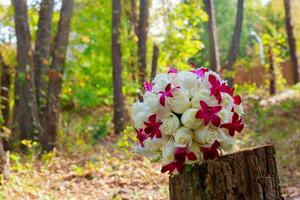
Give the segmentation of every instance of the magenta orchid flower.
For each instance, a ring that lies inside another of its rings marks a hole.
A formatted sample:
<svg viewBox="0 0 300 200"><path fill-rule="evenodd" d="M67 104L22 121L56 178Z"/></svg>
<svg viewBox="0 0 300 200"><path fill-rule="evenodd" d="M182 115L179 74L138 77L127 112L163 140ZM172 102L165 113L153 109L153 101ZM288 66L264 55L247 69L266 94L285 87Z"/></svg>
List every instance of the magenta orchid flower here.
<svg viewBox="0 0 300 200"><path fill-rule="evenodd" d="M226 84L224 83L220 84L222 83L216 78L217 77L213 75L209 75L209 81L211 85L210 92L211 97L213 95L217 99L218 103L219 104L220 104L222 100L221 96L221 92L225 92L230 94L232 92Z"/></svg>
<svg viewBox="0 0 300 200"><path fill-rule="evenodd" d="M137 134L137 137L142 147L144 147L144 142L149 136L145 133L143 129L138 129L140 130L135 129Z"/></svg>
<svg viewBox="0 0 300 200"><path fill-rule="evenodd" d="M212 160L218 157L219 157L219 153L217 149L220 147L220 144L216 139L213 144L212 143L211 147L200 147L201 152L202 152L204 160L210 160L208 159Z"/></svg>
<svg viewBox="0 0 300 200"><path fill-rule="evenodd" d="M159 101L162 106L165 106L166 98L169 97L173 97L172 91L173 92L180 87L176 87L172 89L171 87L171 83L170 83L165 87L165 91L161 91L159 92L161 95Z"/></svg>
<svg viewBox="0 0 300 200"><path fill-rule="evenodd" d="M207 68L197 68L199 69L195 69L191 71L193 74L197 75L198 78L203 78L205 73L209 71Z"/></svg>
<svg viewBox="0 0 300 200"><path fill-rule="evenodd" d="M242 118L239 118L239 115L236 113L234 113L232 117L232 122L230 123L222 124L221 127L222 128L228 129L230 137L231 135L233 138L236 132L240 133L244 127L244 125L242 121Z"/></svg>
<svg viewBox="0 0 300 200"><path fill-rule="evenodd" d="M177 148L175 152L175 156L174 156L176 161L168 164L162 167L161 172L163 173L167 171L169 171L169 174L173 174L172 173L175 169L180 173L182 173L184 168L184 165L186 158L193 161L197 159L195 154L192 152L188 151L186 147L182 147L184 148Z"/></svg>
<svg viewBox="0 0 300 200"><path fill-rule="evenodd" d="M144 130L146 134L148 134L151 138L152 140L155 136L157 138L161 138L161 134L160 127L162 124L162 122L161 121L157 119L156 114L154 114L150 116L149 115L148 122L144 122L144 123L146 127Z"/></svg>
<svg viewBox="0 0 300 200"><path fill-rule="evenodd" d="M178 70L177 69L172 67L168 67L168 74L175 73L173 74L177 74Z"/></svg>
<svg viewBox="0 0 300 200"><path fill-rule="evenodd" d="M143 84L145 91L147 91L151 92L153 88L153 82L149 82L145 81Z"/></svg>
<svg viewBox="0 0 300 200"><path fill-rule="evenodd" d="M202 119L204 120L204 124L205 126L211 122L214 126L218 127L220 125L221 119L216 113L218 113L222 108L222 106L208 106L206 102L201 100L200 103L201 109L198 110L195 117L198 119Z"/></svg>
<svg viewBox="0 0 300 200"><path fill-rule="evenodd" d="M239 105L241 104L241 97L238 95L237 95L233 97L234 101L234 104Z"/></svg>
<svg viewBox="0 0 300 200"><path fill-rule="evenodd" d="M180 161L175 161L177 162L172 162L162 167L161 172L164 173L168 171L169 171L169 174L172 174L173 171L175 171L175 169L181 174L183 172L184 166L184 162Z"/></svg>
<svg viewBox="0 0 300 200"><path fill-rule="evenodd" d="M238 95L234 96L234 88L232 88L228 86L224 83L221 84L219 80L213 75L209 75L209 81L211 85L210 92L211 92L210 95L214 95L218 101L219 105L220 104L222 100L221 96L221 92L227 93L232 96L234 100L234 104L239 105L241 104L241 97Z"/></svg>
<svg viewBox="0 0 300 200"><path fill-rule="evenodd" d="M188 150L186 147L180 147L182 148L177 148L175 154L175 158L177 161L180 160L185 161L187 157L188 160L192 160L192 161L196 160L196 156L193 152L189 151Z"/></svg>

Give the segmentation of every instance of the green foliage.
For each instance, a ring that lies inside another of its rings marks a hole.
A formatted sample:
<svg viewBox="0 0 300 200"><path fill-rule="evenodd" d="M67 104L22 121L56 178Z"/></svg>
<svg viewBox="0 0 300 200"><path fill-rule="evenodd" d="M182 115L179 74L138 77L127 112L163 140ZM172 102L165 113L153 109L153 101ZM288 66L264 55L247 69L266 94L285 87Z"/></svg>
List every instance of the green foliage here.
<svg viewBox="0 0 300 200"><path fill-rule="evenodd" d="M279 65L284 61L285 53L287 50L286 40L284 35L282 33L278 32L274 32L270 34L267 33L263 34L262 39L262 43L264 44L265 48L265 52L266 62L267 60L265 67L268 69L270 65L270 56L272 56L274 68L274 71L276 79L276 86L277 90L281 90L283 89L286 82L283 78L282 74L280 70ZM266 82L268 86L269 85L269 81L267 80Z"/></svg>
<svg viewBox="0 0 300 200"><path fill-rule="evenodd" d="M239 85L237 84L234 85L235 90L237 93L246 94L250 95L257 94L258 89L256 84L254 83L244 83Z"/></svg>
<svg viewBox="0 0 300 200"><path fill-rule="evenodd" d="M100 139L107 135L109 130L108 131L110 120L111 122L111 118L109 114L105 114L107 115L103 115L102 119L100 121L99 125L97 125L94 129L93 136L95 144L96 143L98 143Z"/></svg>
<svg viewBox="0 0 300 200"><path fill-rule="evenodd" d="M130 154L132 152L132 148L135 143L137 142L135 130L131 126L127 126L123 132L123 133L118 139L115 145L115 149L117 149L125 153Z"/></svg>
<svg viewBox="0 0 300 200"><path fill-rule="evenodd" d="M21 144L26 147L26 153L27 159L34 160L38 154L40 150L39 142L25 139L21 141Z"/></svg>
<svg viewBox="0 0 300 200"><path fill-rule="evenodd" d="M112 104L112 76L111 51L110 47L111 39L111 2L103 0L97 1L80 0L76 2L75 10L74 13L77 13L73 16L72 23L72 29L75 33L71 35L70 55L74 58L68 61L66 72L66 80L64 84L64 93L69 97L65 97L65 100L74 101L83 108L95 106L101 104Z"/></svg>
<svg viewBox="0 0 300 200"><path fill-rule="evenodd" d="M199 1L193 0L190 0L179 3L171 10L167 7L162 17L153 16L160 20L164 18L165 34L160 45L160 49L159 66L166 66L173 65L180 69L188 69L189 67L187 64L190 58L192 61L194 56L204 47L201 40L201 37L204 30L201 26L204 22L208 20L208 16L203 10Z"/></svg>
<svg viewBox="0 0 300 200"><path fill-rule="evenodd" d="M96 110L94 111L77 111L65 112L63 116L64 122L63 121L61 132L59 133L58 144L59 149L62 149L68 152L72 152L73 153L82 151L84 152L91 149L94 145L98 144L100 140L110 132L111 120L111 113L104 114L102 110Z"/></svg>
<svg viewBox="0 0 300 200"><path fill-rule="evenodd" d="M299 83L297 84L293 86L292 85L292 89L293 89L298 92L300 92L300 84Z"/></svg>

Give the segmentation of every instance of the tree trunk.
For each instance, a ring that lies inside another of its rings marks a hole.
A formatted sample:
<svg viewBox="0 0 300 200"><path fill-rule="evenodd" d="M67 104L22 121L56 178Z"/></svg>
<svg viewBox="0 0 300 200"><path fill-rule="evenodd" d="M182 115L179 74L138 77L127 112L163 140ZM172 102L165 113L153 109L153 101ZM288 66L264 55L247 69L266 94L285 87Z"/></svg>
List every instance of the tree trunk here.
<svg viewBox="0 0 300 200"><path fill-rule="evenodd" d="M55 39L55 43L53 55L51 68L48 74L49 80L48 92L47 97L47 104L45 114L44 123L44 128L41 140L43 150L49 151L53 149L55 145L57 135L59 126L60 102L60 97L62 86L62 79L64 71L65 65L66 56L66 52L68 44L68 40L70 29L70 24L73 10L74 0L63 0L61 9L60 14L60 18L58 26L58 30Z"/></svg>
<svg viewBox="0 0 300 200"><path fill-rule="evenodd" d="M156 74L157 69L157 65L159 53L159 49L154 43L153 48L153 53L152 60L151 75L151 80L153 80Z"/></svg>
<svg viewBox="0 0 300 200"><path fill-rule="evenodd" d="M5 153L4 149L3 140L1 136L3 134L0 134L0 174L1 176L4 172L5 164ZM0 183L2 186L1 180Z"/></svg>
<svg viewBox="0 0 300 200"><path fill-rule="evenodd" d="M273 56L272 47L270 46L268 46L268 51L269 67L268 69L269 73L269 94L272 95L276 94L276 77L274 65L274 60Z"/></svg>
<svg viewBox="0 0 300 200"><path fill-rule="evenodd" d="M139 29L138 31L139 28L137 19L136 4L136 0L131 0L131 22L133 26L134 31L136 36L138 37L139 33Z"/></svg>
<svg viewBox="0 0 300 200"><path fill-rule="evenodd" d="M113 90L114 98L114 118L113 116L114 128L115 134L119 134L123 131L125 119L125 111L124 98L122 90L122 73L121 56L120 33L119 28L120 30L121 14L121 5L120 0L113 0L112 5L113 5L112 26L112 51L113 73Z"/></svg>
<svg viewBox="0 0 300 200"><path fill-rule="evenodd" d="M170 200L199 200L203 199L224 200L282 200L277 172L274 146L270 145L260 147L241 151L229 155L223 156L213 161L209 161L199 166L193 167L192 171L178 176L170 177Z"/></svg>
<svg viewBox="0 0 300 200"><path fill-rule="evenodd" d="M236 20L235 27L232 39L231 45L228 56L228 60L226 65L226 69L231 72L233 71L233 64L235 63L238 53L239 48L240 40L242 29L243 16L244 4L244 0L238 0L237 9ZM228 84L231 86L233 86L233 78L231 75L228 79Z"/></svg>
<svg viewBox="0 0 300 200"><path fill-rule="evenodd" d="M39 123L38 122L38 113L35 95L34 81L33 64L31 45L31 38L29 26L28 22L27 5L27 0L13 0L15 12L14 13L16 35L17 39L17 66L15 84L15 95L14 116L13 129L14 133L17 133L20 140L25 139L37 139Z"/></svg>
<svg viewBox="0 0 300 200"><path fill-rule="evenodd" d="M218 71L221 69L220 62L219 49L217 35L217 29L215 16L214 1L215 0L204 0L206 11L209 17L208 26L209 41L210 57L210 63L212 70L217 71Z"/></svg>
<svg viewBox="0 0 300 200"><path fill-rule="evenodd" d="M39 112L39 116L41 119L45 110L46 102L47 82L47 72L48 74L50 59L49 61L50 56L51 40L52 22L53 4L54 6L53 0L42 0L41 5L40 3L39 19L35 47L34 61L35 79L36 96Z"/></svg>
<svg viewBox="0 0 300 200"><path fill-rule="evenodd" d="M139 27L138 36L138 61L140 73L140 84L143 85L143 84L146 80L146 75L147 61L146 63L147 55L147 39L148 23L149 7L148 2L149 4L148 0L140 0L140 11L138 29Z"/></svg>
<svg viewBox="0 0 300 200"><path fill-rule="evenodd" d="M290 0L284 0L285 14L285 24L286 26L287 36L289 47L290 55L292 63L292 67L293 81L295 85L298 81L299 83L299 61L297 57L296 41L295 38L293 31L293 26L291 12L291 5L292 1Z"/></svg>
<svg viewBox="0 0 300 200"><path fill-rule="evenodd" d="M9 100L10 100L9 96L11 84L11 71L10 66L6 64L1 54L0 53L0 57L1 75L1 87L0 91L1 105L1 112L3 119L3 125L7 127L10 127L9 123L10 119L10 111Z"/></svg>
<svg viewBox="0 0 300 200"><path fill-rule="evenodd" d="M131 0L131 11L129 15L129 18L132 26L131 32L132 30L134 34L133 34L131 39L135 42L138 37L138 22L137 15L136 0ZM139 77L137 77L138 73L138 66L136 49L135 48L131 48L130 51L130 55L131 57L129 65L130 67L131 79L132 77L133 82L139 81Z"/></svg>

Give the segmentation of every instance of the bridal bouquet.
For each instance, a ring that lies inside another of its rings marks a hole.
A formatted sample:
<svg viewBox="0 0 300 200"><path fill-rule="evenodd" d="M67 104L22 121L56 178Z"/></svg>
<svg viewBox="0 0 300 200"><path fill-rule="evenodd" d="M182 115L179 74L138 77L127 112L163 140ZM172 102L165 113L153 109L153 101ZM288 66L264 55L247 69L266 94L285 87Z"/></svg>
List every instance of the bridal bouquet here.
<svg viewBox="0 0 300 200"><path fill-rule="evenodd" d="M234 89L228 86L226 81L222 80L218 74L206 68L200 68L189 71L178 71L174 68L170 68L168 73L163 73L157 74L152 82L144 82L145 91L142 102L135 102L132 106L132 117L137 134L139 145L135 147L136 151L146 156L153 161L161 162L163 166L161 172L163 173L168 171L171 174L181 174L187 166L203 162L210 159L214 159L219 156L233 151L235 144L234 136L242 131L244 126L242 121L243 109L240 96L234 94Z"/></svg>

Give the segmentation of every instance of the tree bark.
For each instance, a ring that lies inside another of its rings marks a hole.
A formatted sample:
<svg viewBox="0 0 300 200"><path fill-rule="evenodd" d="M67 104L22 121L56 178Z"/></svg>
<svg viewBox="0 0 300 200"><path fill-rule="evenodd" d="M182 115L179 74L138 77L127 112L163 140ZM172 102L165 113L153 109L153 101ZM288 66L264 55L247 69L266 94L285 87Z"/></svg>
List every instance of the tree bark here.
<svg viewBox="0 0 300 200"><path fill-rule="evenodd" d="M43 150L49 151L53 149L55 145L57 135L59 126L60 102L60 97L62 86L62 79L64 71L65 65L66 56L66 52L68 44L68 40L70 31L70 25L73 9L74 4L74 0L63 0L61 9L60 14L60 18L58 26L58 30L55 39L55 43L53 55L51 68L48 74L49 80L48 92L47 97L47 104L45 114L44 123L44 129L41 138L41 142Z"/></svg>
<svg viewBox="0 0 300 200"><path fill-rule="evenodd" d="M0 91L1 105L1 112L3 119L4 120L2 125L7 126L5 127L10 127L9 123L10 119L10 111L9 100L10 100L9 96L11 84L11 71L10 66L6 64L1 54L0 53L0 57L1 75L1 87Z"/></svg>
<svg viewBox="0 0 300 200"><path fill-rule="evenodd" d="M210 63L212 70L217 71L218 71L221 69L220 62L219 49L217 35L217 29L215 16L214 1L215 0L204 0L206 11L209 17L208 26L209 41L210 57Z"/></svg>
<svg viewBox="0 0 300 200"><path fill-rule="evenodd" d="M140 84L143 85L143 84L146 80L146 76L147 62L146 63L147 57L147 38L148 26L149 4L148 0L140 0L140 11L138 29L139 27L138 36L138 61L140 73Z"/></svg>
<svg viewBox="0 0 300 200"><path fill-rule="evenodd" d="M268 53L269 65L268 69L269 75L269 94L272 95L276 94L276 77L274 65L274 60L273 56L272 47L270 46L268 46Z"/></svg>
<svg viewBox="0 0 300 200"><path fill-rule="evenodd" d="M152 62L151 73L151 77L150 81L154 79L155 75L156 75L157 67L159 53L159 49L154 43L153 47L153 51Z"/></svg>
<svg viewBox="0 0 300 200"><path fill-rule="evenodd" d="M139 27L137 17L136 1L137 0L131 0L131 22L133 26L134 31L136 36L138 37L139 33Z"/></svg>
<svg viewBox="0 0 300 200"><path fill-rule="evenodd" d="M35 95L34 81L33 64L31 45L31 38L29 26L28 22L27 5L27 0L13 0L14 7L14 11L15 26L17 42L17 65L15 84L15 98L14 113L13 128L13 132L17 134L20 140L25 139L37 139L39 123L38 122L38 116L37 105Z"/></svg>
<svg viewBox="0 0 300 200"><path fill-rule="evenodd" d="M51 40L52 40L51 34L52 28L52 16L54 3L53 0L42 0L40 5L39 18L38 27L35 46L34 60L35 80L36 96L39 112L39 117L42 118L46 105L47 82L47 74L49 69L50 57Z"/></svg>
<svg viewBox="0 0 300 200"><path fill-rule="evenodd" d="M113 8L112 23L112 51L113 73L113 83L114 105L114 118L113 116L114 128L115 134L119 134L123 131L125 119L125 111L124 98L122 90L122 73L121 56L120 33L119 28L120 30L121 14L121 5L120 0L113 0L112 4Z"/></svg>
<svg viewBox="0 0 300 200"><path fill-rule="evenodd" d="M289 47L290 55L292 63L292 67L293 81L295 85L298 81L299 83L299 61L297 56L296 41L293 31L293 26L291 12L291 5L292 1L290 0L284 0L285 16L285 24L286 28L287 36Z"/></svg>
<svg viewBox="0 0 300 200"><path fill-rule="evenodd" d="M193 167L192 171L181 175L170 177L170 200L200 200L204 199L223 200L282 200L282 199L277 172L274 146L270 145L245 150L218 158L217 160L207 162L199 166Z"/></svg>
<svg viewBox="0 0 300 200"><path fill-rule="evenodd" d="M132 27L131 32L133 32L132 38L130 38L134 41L136 41L137 38L138 40L138 20L137 15L136 0L131 0L131 8L130 12L129 17ZM135 48L131 48L130 51L131 58L129 61L131 62L129 63L131 76L131 77L134 83L135 82L140 78L136 76L140 75L139 74L138 71L139 71L138 66L136 49Z"/></svg>
<svg viewBox="0 0 300 200"><path fill-rule="evenodd" d="M228 60L226 65L226 69L231 72L233 71L233 65L235 62L237 58L239 48L240 40L242 29L243 16L244 6L244 0L238 0L237 9L236 20L235 27L232 39L231 45L228 56ZM231 86L233 86L233 78L232 76L228 78L228 84Z"/></svg>

